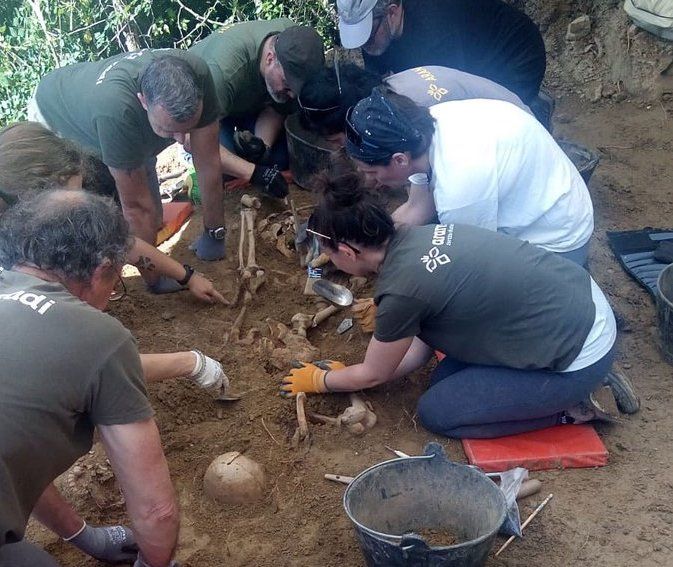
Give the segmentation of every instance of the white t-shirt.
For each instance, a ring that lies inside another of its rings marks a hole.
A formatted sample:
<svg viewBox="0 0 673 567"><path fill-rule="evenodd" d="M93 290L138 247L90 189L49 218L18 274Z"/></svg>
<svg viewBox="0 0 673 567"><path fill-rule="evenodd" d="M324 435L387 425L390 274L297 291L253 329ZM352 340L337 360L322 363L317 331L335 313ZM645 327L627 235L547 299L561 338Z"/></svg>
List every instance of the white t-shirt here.
<svg viewBox="0 0 673 567"><path fill-rule="evenodd" d="M565 369L561 372L570 372L580 370L593 364L606 355L615 343L617 334L616 323L612 310L605 296L602 291L591 277L591 283L592 299L595 305L596 311L594 323L585 341L582 349L574 361Z"/></svg>
<svg viewBox="0 0 673 567"><path fill-rule="evenodd" d="M576 167L541 124L533 117L510 103L497 100L474 99L447 102L433 106L428 110L436 120L435 134L428 154L433 172L431 183L437 213L442 224L466 223L508 234L554 252L567 252L580 248L588 241L593 231L593 208L588 190Z"/></svg>

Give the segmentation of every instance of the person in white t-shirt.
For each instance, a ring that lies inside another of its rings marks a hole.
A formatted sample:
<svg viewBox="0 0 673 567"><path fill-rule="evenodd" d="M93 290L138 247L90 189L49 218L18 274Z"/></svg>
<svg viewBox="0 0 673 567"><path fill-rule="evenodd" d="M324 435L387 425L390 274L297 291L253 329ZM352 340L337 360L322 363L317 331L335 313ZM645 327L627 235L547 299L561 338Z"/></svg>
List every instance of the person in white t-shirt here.
<svg viewBox="0 0 673 567"><path fill-rule="evenodd" d="M416 225L427 224L437 216L443 225L455 222L469 224L508 234L564 256L583 266L586 262L589 240L593 231L593 207L587 187L574 165L546 130L533 117L514 105L504 101L480 99L445 102L428 109L419 106L404 96L378 88L348 111L346 119L346 150L361 171L381 184L393 187L411 182L408 201L392 214L396 223Z"/></svg>

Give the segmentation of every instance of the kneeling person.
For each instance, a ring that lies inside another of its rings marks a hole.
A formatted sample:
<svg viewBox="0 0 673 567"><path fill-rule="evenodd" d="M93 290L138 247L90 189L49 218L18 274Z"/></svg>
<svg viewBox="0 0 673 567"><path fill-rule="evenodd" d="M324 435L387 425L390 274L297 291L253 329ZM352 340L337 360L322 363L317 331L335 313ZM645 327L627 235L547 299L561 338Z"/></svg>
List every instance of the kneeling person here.
<svg viewBox="0 0 673 567"><path fill-rule="evenodd" d="M327 192L309 220L309 228L337 268L354 275L379 274L374 298L378 306L375 331L363 362L348 367L330 361L327 371L311 364L286 375L280 393L358 391L407 375L426 364L437 349L448 356L432 373L430 387L419 401L418 416L429 430L451 437L495 437L543 428L562 423L576 423L603 416L601 407L595 405L590 395L604 382L613 362L616 334L615 319L603 293L584 269L565 259L523 241L474 226L456 224L395 228L391 217L374 196L362 192L360 180L350 172L323 182Z"/></svg>

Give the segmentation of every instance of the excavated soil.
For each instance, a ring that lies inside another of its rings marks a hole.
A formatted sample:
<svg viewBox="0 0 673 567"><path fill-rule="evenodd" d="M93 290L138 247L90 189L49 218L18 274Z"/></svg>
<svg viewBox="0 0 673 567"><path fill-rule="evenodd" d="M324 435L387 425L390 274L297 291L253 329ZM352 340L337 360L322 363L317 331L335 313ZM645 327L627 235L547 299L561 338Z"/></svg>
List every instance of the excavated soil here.
<svg viewBox="0 0 673 567"><path fill-rule="evenodd" d="M239 310L202 305L186 294L158 297L147 295L139 277L128 277L130 296L109 310L134 332L142 352L161 352L197 348L222 361L236 390L246 392L242 400L223 407L184 379L148 387L183 514L178 559L186 567L255 566L322 566L365 565L351 526L341 506L343 486L323 480L324 473L352 475L391 456L385 445L417 455L429 440L440 441L454 460L465 460L459 443L435 437L421 428L415 417L415 405L426 384L428 370L366 393L378 417L378 425L360 438L328 426L310 425L311 445L294 451L289 443L296 426L294 404L277 396L278 384L283 373L273 368L255 346L230 345L222 340ZM590 256L590 269L620 316L619 364L633 378L642 399L642 411L618 424L597 427L611 455L605 468L538 472L532 474L543 481L543 492L522 502L522 517L526 517L548 493L555 493L552 502L526 529L526 539L514 543L500 558L489 558L488 566L583 565L619 567L673 565L673 514L672 431L673 369L660 358L654 303L621 269L606 245L606 230L673 226L672 210L673 190L673 106L664 98L638 103L635 95L590 97L578 81L568 79L557 100L556 134L600 151L601 161L589 185L596 211L596 229ZM257 261L270 275L249 309L242 328L263 327L266 317L287 323L295 312L313 313L317 308L313 300L302 294L305 277L297 261L260 242ZM226 507L208 502L202 491L202 476L214 456L230 451L240 451L264 465L269 482L265 500L253 506ZM123 505L108 465L99 448L67 473L59 484L78 509L91 523L124 521ZM198 234L200 219L195 217L171 253L177 260L191 263L210 277L229 298L237 286L238 192L226 195L229 232L227 261L216 263L197 262L186 246ZM564 45L565 24L582 12L568 6L582 3L550 2L542 20L552 54L550 77L553 89L558 87L578 48ZM361 360L368 340L356 327L341 337L334 331L346 313L338 313L308 335L324 356L351 363ZM29 533L68 566L98 566L36 525ZM309 409L334 416L347 406L346 395L309 397ZM624 32L629 27L623 16L602 6L597 11L610 13L597 35L607 36L615 18ZM311 203L311 194L292 188L297 206ZM643 37L650 50L668 51L671 46ZM266 201L260 216L285 207ZM604 47L604 64L597 71L603 79L610 65ZM526 7L533 15L545 2L528 2ZM594 54L579 50L585 58Z"/></svg>

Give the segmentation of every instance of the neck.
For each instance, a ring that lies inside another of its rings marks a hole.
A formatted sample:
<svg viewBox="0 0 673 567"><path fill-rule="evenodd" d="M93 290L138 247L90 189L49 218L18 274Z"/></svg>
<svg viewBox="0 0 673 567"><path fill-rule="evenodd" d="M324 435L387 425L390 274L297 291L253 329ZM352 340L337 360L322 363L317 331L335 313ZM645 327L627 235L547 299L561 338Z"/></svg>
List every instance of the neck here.
<svg viewBox="0 0 673 567"><path fill-rule="evenodd" d="M87 285L83 283L65 279L53 272L41 269L33 266L23 264L12 267L12 270L18 272L33 276L44 281L60 283L62 285L73 295L84 301L87 301L86 296Z"/></svg>

